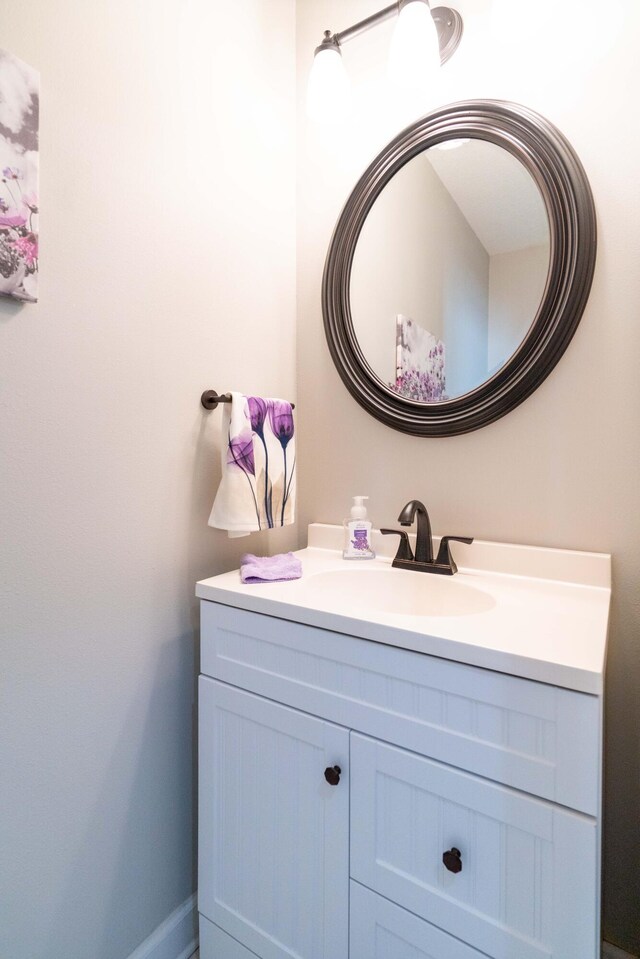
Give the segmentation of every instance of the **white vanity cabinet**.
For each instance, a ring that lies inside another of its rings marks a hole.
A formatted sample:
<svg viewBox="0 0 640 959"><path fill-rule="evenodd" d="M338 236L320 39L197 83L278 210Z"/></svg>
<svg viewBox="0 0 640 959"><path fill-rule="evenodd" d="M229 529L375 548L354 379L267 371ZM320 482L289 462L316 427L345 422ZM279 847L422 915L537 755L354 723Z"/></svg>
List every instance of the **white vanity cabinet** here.
<svg viewBox="0 0 640 959"><path fill-rule="evenodd" d="M257 956L278 959L295 956L323 959L348 955L348 787L349 733L344 728L202 676L199 687L200 731L200 862L199 895L200 911ZM326 767L335 772L336 786L329 785L323 774ZM223 950L215 959L228 959Z"/></svg>
<svg viewBox="0 0 640 959"><path fill-rule="evenodd" d="M201 959L530 959L595 959L599 954L599 856L601 696L535 681L215 602L203 601L200 694L199 898Z"/></svg>

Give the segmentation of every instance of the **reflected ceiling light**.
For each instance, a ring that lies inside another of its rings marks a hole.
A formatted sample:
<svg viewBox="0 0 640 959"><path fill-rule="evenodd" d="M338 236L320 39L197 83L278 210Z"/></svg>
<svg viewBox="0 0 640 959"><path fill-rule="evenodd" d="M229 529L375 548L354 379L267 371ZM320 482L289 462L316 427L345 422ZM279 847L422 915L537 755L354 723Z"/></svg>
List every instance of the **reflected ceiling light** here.
<svg viewBox="0 0 640 959"><path fill-rule="evenodd" d="M321 44L317 47L309 80L307 111L312 118L323 121L337 120L347 112L349 101L349 83L342 60L341 47L346 42L391 18L398 17L398 22L391 45L389 71L394 84L404 89L419 89L432 84L438 67L451 57L459 45L463 30L462 16L456 10L443 6L431 8L427 0L396 0L398 1L348 28L335 34L328 29Z"/></svg>
<svg viewBox="0 0 640 959"><path fill-rule="evenodd" d="M434 148L442 151L448 151L460 148L470 142L470 138L455 138L453 139L445 140L434 145Z"/></svg>

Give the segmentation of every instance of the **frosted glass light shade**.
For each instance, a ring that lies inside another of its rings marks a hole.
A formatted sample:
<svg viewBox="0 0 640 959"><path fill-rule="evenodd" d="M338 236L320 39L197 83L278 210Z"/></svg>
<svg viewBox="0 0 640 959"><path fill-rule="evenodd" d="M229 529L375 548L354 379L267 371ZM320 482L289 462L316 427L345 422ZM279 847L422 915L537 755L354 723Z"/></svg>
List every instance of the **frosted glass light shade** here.
<svg viewBox="0 0 640 959"><path fill-rule="evenodd" d="M322 123L342 121L348 112L350 104L350 83L339 50L330 47L318 51L315 55L309 79L307 98L307 112L310 118Z"/></svg>
<svg viewBox="0 0 640 959"><path fill-rule="evenodd" d="M435 82L440 64L440 54L437 30L428 4L422 0L412 0L404 6L400 12L391 43L389 59L389 77L394 86L402 91L411 92L418 90L425 93Z"/></svg>

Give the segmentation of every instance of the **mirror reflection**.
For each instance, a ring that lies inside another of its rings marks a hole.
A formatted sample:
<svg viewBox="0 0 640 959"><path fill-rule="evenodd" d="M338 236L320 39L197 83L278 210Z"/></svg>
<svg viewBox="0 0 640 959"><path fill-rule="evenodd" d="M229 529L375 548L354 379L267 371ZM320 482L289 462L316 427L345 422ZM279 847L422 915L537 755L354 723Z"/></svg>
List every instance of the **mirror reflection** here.
<svg viewBox="0 0 640 959"><path fill-rule="evenodd" d="M496 144L478 139L452 140L427 149L404 165L382 190L366 219L356 245L350 280L350 301L354 331L365 359L378 378L398 394L427 404L452 399L472 391L494 375L516 351L533 323L545 290L550 258L550 234L544 201L533 178L517 158Z"/></svg>

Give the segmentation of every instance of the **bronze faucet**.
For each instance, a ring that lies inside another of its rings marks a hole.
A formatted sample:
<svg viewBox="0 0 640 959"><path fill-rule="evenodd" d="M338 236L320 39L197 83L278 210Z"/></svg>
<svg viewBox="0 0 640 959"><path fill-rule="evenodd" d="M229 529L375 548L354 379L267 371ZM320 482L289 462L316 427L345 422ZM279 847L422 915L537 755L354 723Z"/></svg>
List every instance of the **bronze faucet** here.
<svg viewBox="0 0 640 959"><path fill-rule="evenodd" d="M412 551L407 533L402 530L381 529L381 533L386 535L395 534L400 536L399 548L392 563L393 567L452 576L458 570L450 550L450 541L457 541L469 544L473 542L473 537L445 536L441 540L437 557L434 562L431 526L428 512L423 503L417 500L411 500L401 511L398 520L402 526L411 526L417 514L417 529L415 557Z"/></svg>

